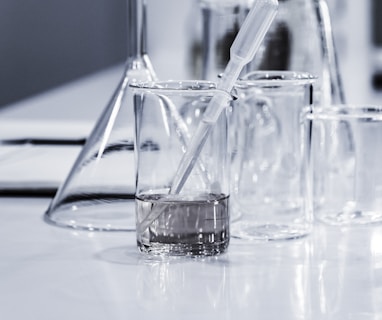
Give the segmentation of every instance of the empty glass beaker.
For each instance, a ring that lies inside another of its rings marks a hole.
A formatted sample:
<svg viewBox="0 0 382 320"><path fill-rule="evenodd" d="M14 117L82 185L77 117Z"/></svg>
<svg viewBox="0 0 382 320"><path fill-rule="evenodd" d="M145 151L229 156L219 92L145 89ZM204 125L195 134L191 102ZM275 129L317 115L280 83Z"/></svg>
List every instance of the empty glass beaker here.
<svg viewBox="0 0 382 320"><path fill-rule="evenodd" d="M179 193L171 193L173 181L181 160L189 145L190 140L195 132L212 97L218 93L214 83L202 81L164 81L145 84L131 84L130 86L134 92L134 97L136 124L136 141L135 145L137 170L137 184L135 197L136 205L136 232L138 248L143 252L158 254L183 255L212 255L224 252L229 243L229 159L227 148L228 128L227 111L231 98L226 92L220 92L226 96L226 105L210 133L193 169Z"/></svg>
<svg viewBox="0 0 382 320"><path fill-rule="evenodd" d="M310 142L310 124L306 117L312 110L313 90L314 77L306 73L298 73L286 71L256 71L237 81L235 88L237 96L233 106L233 121L234 131L231 173L231 212L240 215L239 219L231 223L231 236L251 240L277 240L297 238L308 234L312 227L312 218L311 197L309 183L308 159Z"/></svg>
<svg viewBox="0 0 382 320"><path fill-rule="evenodd" d="M369 105L337 105L330 108L317 108L311 116L313 125L312 132L312 149L311 155L314 178L313 182L314 210L314 215L317 220L332 225L362 225L382 222L382 168L380 161L382 154L382 107Z"/></svg>
<svg viewBox="0 0 382 320"><path fill-rule="evenodd" d="M135 81L145 81L154 79L155 75L146 51L145 0L127 0L128 32L128 55L123 76L115 92L95 126L78 158L75 162L68 176L57 192L45 215L45 220L50 223L59 226L91 230L109 230L118 231L135 230L134 203L135 184L134 163L134 112L129 103L129 95L128 84Z"/></svg>

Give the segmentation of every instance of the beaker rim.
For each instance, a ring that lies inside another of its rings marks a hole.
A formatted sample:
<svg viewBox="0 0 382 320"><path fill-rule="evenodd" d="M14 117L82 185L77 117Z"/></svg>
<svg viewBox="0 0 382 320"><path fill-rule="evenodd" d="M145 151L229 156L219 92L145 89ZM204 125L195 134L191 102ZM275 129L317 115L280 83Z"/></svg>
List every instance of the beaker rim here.
<svg viewBox="0 0 382 320"><path fill-rule="evenodd" d="M139 82L133 82L128 85L134 90L154 91L157 93L162 92L168 94L172 93L177 94L181 94L179 93L190 95L196 94L197 95L201 94L212 95L216 94L217 91L221 92L231 99L235 98L225 91L217 89L217 83L212 81L206 80L155 80L157 81Z"/></svg>
<svg viewBox="0 0 382 320"><path fill-rule="evenodd" d="M204 80L157 80L155 81L137 82L133 82L129 84L130 87L138 89L150 89L170 91L173 90L216 90L216 83L212 81Z"/></svg>
<svg viewBox="0 0 382 320"><path fill-rule="evenodd" d="M292 85L311 84L318 80L316 76L307 72L291 71L279 70L263 70L259 71L253 71L246 74L238 79L235 85L238 87L259 86L269 87L287 85Z"/></svg>
<svg viewBox="0 0 382 320"><path fill-rule="evenodd" d="M313 120L324 120L337 121L352 120L352 119L380 121L382 120L382 106L365 104L344 104L340 105L333 105L325 107L315 107L312 113L308 115L308 119Z"/></svg>

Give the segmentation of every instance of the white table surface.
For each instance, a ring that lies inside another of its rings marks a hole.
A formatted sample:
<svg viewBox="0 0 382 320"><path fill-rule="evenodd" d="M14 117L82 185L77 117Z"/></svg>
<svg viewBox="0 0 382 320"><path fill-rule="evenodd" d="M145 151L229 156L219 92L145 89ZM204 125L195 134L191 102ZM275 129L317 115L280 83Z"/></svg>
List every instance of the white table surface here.
<svg viewBox="0 0 382 320"><path fill-rule="evenodd" d="M93 233L55 227L47 224L41 218L49 203L49 199L1 198L0 203L0 311L1 319L56 319L241 319L382 319L382 225L357 228L340 228L317 225L311 235L299 240L263 243L232 239L227 253L220 256L201 259L185 258L164 258L150 257L137 252L134 233Z"/></svg>
<svg viewBox="0 0 382 320"><path fill-rule="evenodd" d="M300 240L273 242L254 242L232 239L227 253L220 256L201 259L150 257L137 252L134 233L92 233L59 228L46 224L42 218L51 198L3 197L0 201L0 319L13 320L36 319L40 320L83 319L167 319L346 319L377 320L382 319L382 225L352 228L344 228L316 225L311 235ZM16 104L0 113L0 121L32 120L50 122L59 119L70 122L74 119L86 122L91 126L105 105L122 72L119 66ZM77 112L63 112L69 104ZM73 156L67 159L67 166L73 160Z"/></svg>

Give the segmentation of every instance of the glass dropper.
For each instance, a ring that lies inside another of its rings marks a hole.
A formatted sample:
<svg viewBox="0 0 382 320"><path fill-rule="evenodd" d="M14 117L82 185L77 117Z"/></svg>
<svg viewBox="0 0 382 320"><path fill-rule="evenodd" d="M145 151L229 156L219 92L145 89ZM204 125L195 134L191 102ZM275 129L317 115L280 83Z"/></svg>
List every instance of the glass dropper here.
<svg viewBox="0 0 382 320"><path fill-rule="evenodd" d="M213 98L209 104L203 116L202 120L193 137L188 148L183 157L174 178L170 193L175 194L179 193L187 179L202 149L212 127L227 104L227 96L224 92L230 93L244 66L253 59L261 44L277 12L278 4L278 0L259 0L254 3L238 33L230 49L230 59L217 85L217 89L223 91L219 95L219 91Z"/></svg>
<svg viewBox="0 0 382 320"><path fill-rule="evenodd" d="M217 85L217 93L210 101L199 125L189 144L189 146L183 156L174 178L170 190L170 194L179 194L195 165L202 149L212 128L221 113L227 106L227 93L230 94L236 81L244 66L253 59L261 44L270 26L276 15L278 7L278 0L256 0L243 23L230 49L230 59L221 78ZM157 205L137 227L137 232L142 232L148 228L162 213L162 207Z"/></svg>

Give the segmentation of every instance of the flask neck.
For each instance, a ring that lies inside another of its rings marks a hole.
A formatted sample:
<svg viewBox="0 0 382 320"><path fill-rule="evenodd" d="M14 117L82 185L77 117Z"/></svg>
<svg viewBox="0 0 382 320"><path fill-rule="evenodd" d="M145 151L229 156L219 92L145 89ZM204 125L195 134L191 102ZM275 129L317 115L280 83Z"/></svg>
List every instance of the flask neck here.
<svg viewBox="0 0 382 320"><path fill-rule="evenodd" d="M146 54L146 0L127 0L127 54L128 58L133 58L141 56Z"/></svg>

